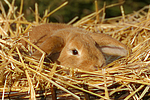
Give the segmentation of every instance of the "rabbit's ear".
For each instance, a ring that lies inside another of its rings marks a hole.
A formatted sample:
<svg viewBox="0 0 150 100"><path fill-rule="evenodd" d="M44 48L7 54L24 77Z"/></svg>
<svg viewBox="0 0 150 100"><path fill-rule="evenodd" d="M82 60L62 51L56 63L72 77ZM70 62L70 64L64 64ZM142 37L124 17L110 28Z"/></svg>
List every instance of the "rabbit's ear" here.
<svg viewBox="0 0 150 100"><path fill-rule="evenodd" d="M60 52L64 46L64 40L60 37L56 36L52 36L48 38L38 47L41 49L47 54L50 55L48 54ZM33 57L40 58L42 55L42 53L37 50L32 54Z"/></svg>
<svg viewBox="0 0 150 100"><path fill-rule="evenodd" d="M94 39L97 44L98 48L100 48L101 51L106 54L118 56L127 56L129 52L128 51L127 45L126 47L123 43L122 43L115 39L114 39L110 36L105 34L99 33L91 33L90 36Z"/></svg>

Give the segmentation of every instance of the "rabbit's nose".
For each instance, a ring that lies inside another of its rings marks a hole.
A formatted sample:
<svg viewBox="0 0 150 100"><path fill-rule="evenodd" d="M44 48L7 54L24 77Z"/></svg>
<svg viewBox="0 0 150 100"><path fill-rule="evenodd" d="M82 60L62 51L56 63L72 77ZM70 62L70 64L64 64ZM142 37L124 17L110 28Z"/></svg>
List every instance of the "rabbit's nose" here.
<svg viewBox="0 0 150 100"><path fill-rule="evenodd" d="M93 65L93 66L95 70L96 71L100 70L104 65L105 67L105 63L99 63L101 64L97 64Z"/></svg>
<svg viewBox="0 0 150 100"><path fill-rule="evenodd" d="M95 71L99 71L97 70L101 67L99 65L95 65L93 66L95 69Z"/></svg>

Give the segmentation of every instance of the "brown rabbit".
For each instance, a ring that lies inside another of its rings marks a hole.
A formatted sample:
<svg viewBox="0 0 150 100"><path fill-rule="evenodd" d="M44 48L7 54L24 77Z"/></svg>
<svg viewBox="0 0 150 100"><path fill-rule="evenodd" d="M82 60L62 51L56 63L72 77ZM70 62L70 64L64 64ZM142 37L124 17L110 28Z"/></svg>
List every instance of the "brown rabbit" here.
<svg viewBox="0 0 150 100"><path fill-rule="evenodd" d="M105 59L103 55L103 53L113 55L122 56L126 56L128 53L127 47L125 45L109 36L105 34L99 33L95 33L89 32L83 29L74 27L70 25L62 24L54 24L50 23L52 24L43 24L33 27L29 32L29 37L31 42L37 45L41 49L48 55L52 55L52 58L56 58L59 63L63 66L72 68L76 68L87 71L95 71L97 70L104 65L105 65ZM42 54L37 50L31 55L34 56L36 58L40 58ZM54 54L58 54L58 58L54 56L57 56Z"/></svg>

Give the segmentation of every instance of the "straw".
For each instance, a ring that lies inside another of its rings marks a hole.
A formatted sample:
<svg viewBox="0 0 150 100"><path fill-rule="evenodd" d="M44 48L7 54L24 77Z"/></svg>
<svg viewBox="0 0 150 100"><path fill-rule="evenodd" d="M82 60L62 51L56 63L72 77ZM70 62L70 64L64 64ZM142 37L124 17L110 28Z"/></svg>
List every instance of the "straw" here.
<svg viewBox="0 0 150 100"><path fill-rule="evenodd" d="M123 43L129 47L129 55L125 57L120 58L116 60L114 57L110 56L106 59L109 63L105 66L94 72L90 72L82 70L76 69L71 69L64 66L58 65L54 63L45 62L44 60L46 53L37 46L31 42L27 34L32 26L50 22L46 19L55 12L65 6L68 2L64 3L55 9L51 12L48 12L48 9L45 9L44 16L40 18L38 10L38 4L35 4L35 11L33 11L35 15L35 21L31 22L27 21L23 13L23 0L21 0L21 3L19 7L15 7L15 0L10 1L4 0L9 7L8 11L6 11L1 1L0 6L2 14L0 17L0 36L1 34L0 43L0 72L2 72L0 76L0 97L2 100L7 99L16 99L16 97L20 99L39 99L42 95L46 98L59 99L85 99L89 100L100 99L100 100L107 99L126 99L124 100L133 99L139 100L149 97L150 73L150 33L149 35L150 25L150 9L148 5L139 10L127 15L124 13L123 2L118 3L109 5L104 4L103 8L99 9L97 4L98 0L95 1L95 12L86 16L79 20L80 21L75 22L78 17L76 17L66 24L72 25L72 22L74 26L86 29L84 30L100 33L104 33L109 35ZM120 6L122 16L105 19L105 10L114 6ZM36 50L42 53L42 57L38 60L31 56L31 53ZM27 43L27 46L23 45L23 43ZM103 19L99 19L100 16Z"/></svg>

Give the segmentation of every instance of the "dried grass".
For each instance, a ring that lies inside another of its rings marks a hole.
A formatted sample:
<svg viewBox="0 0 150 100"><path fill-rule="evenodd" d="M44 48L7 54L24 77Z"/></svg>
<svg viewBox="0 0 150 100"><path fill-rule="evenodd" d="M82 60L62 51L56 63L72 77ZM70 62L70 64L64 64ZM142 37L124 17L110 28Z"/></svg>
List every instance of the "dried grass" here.
<svg viewBox="0 0 150 100"><path fill-rule="evenodd" d="M35 22L28 22L24 17L22 12L23 4L23 0L21 2L19 13L14 5L14 0L10 3L6 0L4 0L9 7L9 11L6 13L2 3L0 1L0 6L2 14L0 16L0 35L1 33L0 43L0 98L5 99L9 98L14 99L14 98L25 99L38 99L43 97L55 100L56 99L65 99L63 98L72 99L86 99L86 100L99 98L100 99L126 99L124 100L132 99L137 100L149 98L150 92L149 93L150 77L150 19L150 15L149 6L146 6L140 10L128 15L124 14L123 8L121 5L122 16L113 18L105 19L105 9L113 6L122 4L122 2L114 5L105 6L100 10L93 13L83 18L79 21L72 25L83 28L90 31L104 33L112 36L128 46L132 50L131 54L124 58L121 58L109 64L103 68L96 72L89 72L78 70L68 69L55 64L47 64L45 65L43 61L45 54L42 50L43 54L40 61L38 61L29 56L30 49L23 47L19 41L22 40L27 42L34 47L40 50L39 48L34 45L24 38L24 35L32 25L49 22L45 19L68 2L66 2L57 8L53 11L49 13L45 9L45 14L43 18L40 18L38 14L38 6L39 5L35 4ZM98 14L102 12L102 19L98 19ZM72 23L77 17L68 23L70 24ZM96 17L96 21L92 19ZM101 22L98 21L101 20Z"/></svg>

